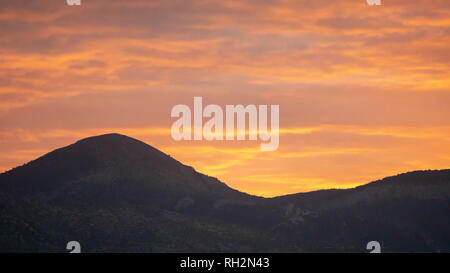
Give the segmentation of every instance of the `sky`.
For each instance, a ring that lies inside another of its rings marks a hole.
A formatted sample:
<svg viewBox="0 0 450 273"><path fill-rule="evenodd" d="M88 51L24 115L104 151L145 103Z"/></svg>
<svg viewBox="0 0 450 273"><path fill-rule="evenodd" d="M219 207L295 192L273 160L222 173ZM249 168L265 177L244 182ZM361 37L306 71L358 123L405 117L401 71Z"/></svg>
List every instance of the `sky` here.
<svg viewBox="0 0 450 273"><path fill-rule="evenodd" d="M205 174L216 177L235 189L266 197L329 188L349 188L391 175L414 170L450 168L450 4L448 0L382 0L382 6L368 6L365 0L332 1L256 0L192 0L138 1L126 0L81 0L81 6L68 6L65 0L0 0L0 172L25 163L57 148L68 145L84 137L114 132L140 139ZM280 143L277 151L261 152L259 143L251 141L173 141L169 130L176 119L169 117L172 106L179 104L193 105L193 96L203 96L203 104L234 105L280 105Z"/></svg>

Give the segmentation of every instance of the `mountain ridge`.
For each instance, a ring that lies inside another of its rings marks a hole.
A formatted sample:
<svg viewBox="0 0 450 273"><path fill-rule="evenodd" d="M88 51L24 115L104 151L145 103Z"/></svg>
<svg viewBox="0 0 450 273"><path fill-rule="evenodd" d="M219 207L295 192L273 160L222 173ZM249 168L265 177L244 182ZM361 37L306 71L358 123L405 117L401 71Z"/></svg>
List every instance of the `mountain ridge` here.
<svg viewBox="0 0 450 273"><path fill-rule="evenodd" d="M185 165L169 155L168 155L148 144L142 141L117 133L110 133L88 137L79 140L74 143L61 148L56 149L20 166L15 167L0 174L0 176L5 175L28 166L39 160L49 157L55 153L63 152L74 146L87 144L92 148L91 141L95 144L113 142L114 146L124 142L126 142L140 145L143 148L149 149L153 152L155 156L170 162L171 166L174 168L183 166L184 167L189 168L198 173L192 166ZM376 185L378 183L384 183L395 177L403 176L407 176L415 174L430 172L443 172L450 171L450 169L438 169L432 170L415 170L390 176L351 188L340 189L330 188L315 190L307 192L303 192L281 195L280 196L268 197L259 196L243 192L242 193L257 197L268 199L299 195L305 195L317 193L324 191L330 191L353 190L363 187ZM204 175L215 180L220 181L215 177ZM226 185L226 183L221 182L221 183ZM233 189L235 190L240 192L239 190Z"/></svg>
<svg viewBox="0 0 450 273"><path fill-rule="evenodd" d="M82 239L89 251L154 252L191 251L216 252L304 252L357 252L364 251L364 242L377 239L385 242L384 250L393 252L404 251L450 251L450 182L450 170L428 171L416 171L389 177L350 189L331 189L266 198L250 195L231 188L216 178L201 174L144 142L119 134L108 134L83 139L65 147L57 149L21 166L0 174L0 245L0 251L39 251L49 248L59 252L64 240Z"/></svg>

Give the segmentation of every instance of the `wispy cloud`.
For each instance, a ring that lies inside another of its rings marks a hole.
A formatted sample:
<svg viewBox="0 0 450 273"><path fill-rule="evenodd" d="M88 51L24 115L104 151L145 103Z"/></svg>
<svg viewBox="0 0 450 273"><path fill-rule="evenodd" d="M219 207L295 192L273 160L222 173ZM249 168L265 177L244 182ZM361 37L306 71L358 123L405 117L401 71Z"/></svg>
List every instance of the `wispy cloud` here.
<svg viewBox="0 0 450 273"><path fill-rule="evenodd" d="M0 167L4 170L34 158L40 153L68 144L82 137L115 131L139 138L208 174L215 175L239 189L268 196L323 187L346 187L399 172L416 169L449 167L450 102L450 7L447 0L419 1L385 0L383 7L369 7L364 0L339 1L319 0L315 1L271 0L226 1L198 0L190 1L100 0L84 1L81 7L69 7L62 1L0 1L0 152ZM280 146L278 152L261 153L254 142L225 143L221 142L183 143L174 142L170 136L170 108L176 104L191 104L194 95L202 95L206 104L280 104Z"/></svg>

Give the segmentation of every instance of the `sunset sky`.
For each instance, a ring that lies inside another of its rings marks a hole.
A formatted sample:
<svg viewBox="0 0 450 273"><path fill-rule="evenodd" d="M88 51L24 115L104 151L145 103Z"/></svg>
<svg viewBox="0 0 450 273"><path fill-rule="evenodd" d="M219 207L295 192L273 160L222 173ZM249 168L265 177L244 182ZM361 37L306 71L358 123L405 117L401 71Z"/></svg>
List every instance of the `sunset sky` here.
<svg viewBox="0 0 450 273"><path fill-rule="evenodd" d="M216 177L233 188L253 194L271 196L329 188L349 188L397 173L421 169L442 169L450 166L450 0L382 0L383 6L368 6L365 0L334 1L316 0L303 1L285 0L180 0L174 1L82 0L82 6L68 6L65 0L0 0L0 172L32 160L56 148L68 145L83 137L115 132L138 138L203 173ZM193 105L193 96L203 96L203 104L217 104L225 108L226 104L280 104L280 144L277 151L261 153L258 141L174 141L169 133L174 119L169 116L175 104Z"/></svg>

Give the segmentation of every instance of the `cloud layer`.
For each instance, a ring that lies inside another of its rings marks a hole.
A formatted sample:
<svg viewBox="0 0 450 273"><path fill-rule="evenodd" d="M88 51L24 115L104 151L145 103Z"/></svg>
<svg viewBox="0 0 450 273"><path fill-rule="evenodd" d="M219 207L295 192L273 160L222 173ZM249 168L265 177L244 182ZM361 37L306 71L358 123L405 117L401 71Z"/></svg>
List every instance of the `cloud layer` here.
<svg viewBox="0 0 450 273"><path fill-rule="evenodd" d="M335 1L254 0L250 1L222 1L204 0L182 1L153 1L85 0L80 7L69 6L62 0L34 1L0 1L0 170L5 170L30 160L54 148L69 144L79 138L114 131L139 138L203 172L217 177L240 190L268 196L332 187L348 187L407 170L450 167L450 91L450 6L446 0L420 1L384 0L382 6L368 6L365 0ZM279 151L261 154L258 144L248 141L231 143L219 142L174 142L170 135L170 109L177 104L192 104L192 97L202 95L206 104L279 104L281 132Z"/></svg>

